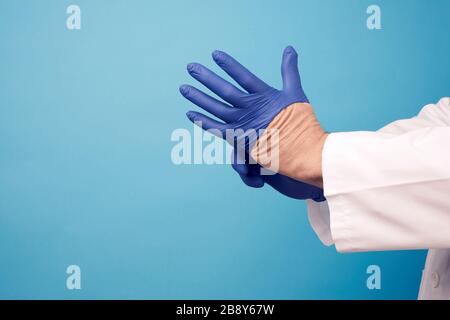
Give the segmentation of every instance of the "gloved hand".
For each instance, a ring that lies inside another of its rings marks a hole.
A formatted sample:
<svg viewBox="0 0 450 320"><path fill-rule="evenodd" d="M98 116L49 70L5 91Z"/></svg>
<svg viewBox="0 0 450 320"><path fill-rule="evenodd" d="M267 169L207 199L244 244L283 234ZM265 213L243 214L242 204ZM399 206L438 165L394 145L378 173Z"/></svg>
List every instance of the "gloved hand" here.
<svg viewBox="0 0 450 320"><path fill-rule="evenodd" d="M232 167L240 176L242 180L247 186L255 188L262 188L266 182L268 184L273 188L282 194L291 198L302 200L311 199L317 202L321 202L326 200L322 189L317 187L291 178L278 173L271 175L261 175L260 171L262 167L258 164L250 164L246 163L241 159L237 160L240 156L238 151L234 148L233 155Z"/></svg>
<svg viewBox="0 0 450 320"><path fill-rule="evenodd" d="M190 74L229 104L218 100L189 85L182 85L180 89L181 95L225 122L219 122L197 112L189 111L186 116L196 124L200 124L203 129L208 130L214 129L219 135L233 144L238 140L238 146L242 146L241 140L245 139L245 149L236 152L243 154L247 157L259 136L234 136L232 141L228 140L226 134L228 130L246 132L251 129L260 135L260 129L266 129L272 121L283 109L290 107L287 115L291 114L294 107L294 116L300 116L300 124L293 122L299 129L292 128L282 131L290 133L293 129L297 134L289 136L293 138L300 132L306 132L309 138L310 129L318 126L312 113L312 109L302 88L297 65L297 54L292 47L288 47L284 50L281 69L283 84L283 90L275 89L263 82L230 56L220 51L213 52L213 58L218 65L248 92L241 90L198 63L190 63L187 68ZM257 164L241 164L233 164L234 169L239 172L244 182L251 186L260 187L266 182L285 195L298 199L312 198L318 201L324 200L323 193L321 189L299 181L309 181L307 166L303 166L304 170L298 171L303 174L305 169L305 180L301 179L302 175L297 176L293 174L297 179L292 179L285 175L277 174L270 176L264 176L260 174L261 167ZM294 146L293 150L304 150L301 143ZM295 165L304 163L297 160L294 164L294 171L297 171ZM313 141L317 139L298 139L298 141ZM286 116L282 117L283 121L279 124L284 126ZM319 186L315 179L310 180Z"/></svg>
<svg viewBox="0 0 450 320"><path fill-rule="evenodd" d="M189 85L182 85L179 90L183 96L198 106L224 121L224 123L214 120L200 113L193 111L187 112L187 116L193 123L201 123L204 130L216 129L224 139L225 131L231 129L236 133L238 128L246 132L251 128L258 134L261 129L265 129L277 114L286 107L296 102L309 102L302 88L297 65L297 54L293 47L289 46L284 50L281 69L283 84L283 90L278 90L268 85L258 78L228 54L220 51L214 51L212 57L219 66L248 92L245 92L239 89L202 65L197 63L190 63L187 67L189 74L223 99L227 104L216 99ZM234 137L240 145L245 145L247 154L258 137L258 136ZM242 139L249 140L242 143Z"/></svg>

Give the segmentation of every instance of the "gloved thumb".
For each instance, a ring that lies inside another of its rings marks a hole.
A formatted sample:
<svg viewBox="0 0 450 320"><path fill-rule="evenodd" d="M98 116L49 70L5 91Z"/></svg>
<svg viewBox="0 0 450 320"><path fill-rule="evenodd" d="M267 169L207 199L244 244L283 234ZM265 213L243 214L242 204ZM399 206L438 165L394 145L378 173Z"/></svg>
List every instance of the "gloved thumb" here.
<svg viewBox="0 0 450 320"><path fill-rule="evenodd" d="M288 91L295 90L301 88L301 84L300 77L298 69L298 56L295 50L291 45L285 48L283 54L281 70L283 83L283 90Z"/></svg>

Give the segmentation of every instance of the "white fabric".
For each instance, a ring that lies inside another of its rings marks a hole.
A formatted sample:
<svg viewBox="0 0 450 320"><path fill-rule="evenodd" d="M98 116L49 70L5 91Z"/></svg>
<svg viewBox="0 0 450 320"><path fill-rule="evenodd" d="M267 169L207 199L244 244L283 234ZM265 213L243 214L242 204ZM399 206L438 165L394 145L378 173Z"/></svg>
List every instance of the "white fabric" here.
<svg viewBox="0 0 450 320"><path fill-rule="evenodd" d="M328 201L322 204L308 200L308 214L312 227L325 245L335 244L337 251L346 252L434 248L443 250L430 250L422 282L420 297L433 299L450 298L450 98L443 98L435 105L426 105L417 116L410 119L396 121L375 132L331 133L325 142L322 164L325 195ZM438 277L438 286L433 288Z"/></svg>

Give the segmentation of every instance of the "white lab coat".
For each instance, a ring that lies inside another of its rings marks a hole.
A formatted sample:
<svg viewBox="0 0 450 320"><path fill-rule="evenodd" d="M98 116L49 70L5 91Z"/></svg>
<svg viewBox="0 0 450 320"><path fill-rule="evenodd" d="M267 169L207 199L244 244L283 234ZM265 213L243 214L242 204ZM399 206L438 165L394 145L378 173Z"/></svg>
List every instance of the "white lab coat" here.
<svg viewBox="0 0 450 320"><path fill-rule="evenodd" d="M324 146L322 162L324 191L327 201L320 204L308 199L308 214L311 225L324 244L329 245L334 244L339 252L347 252L416 249L430 249L423 274L419 299L450 299L450 98L443 98L435 105L426 105L417 116L410 119L396 121L375 132L359 132L333 133L328 136Z"/></svg>

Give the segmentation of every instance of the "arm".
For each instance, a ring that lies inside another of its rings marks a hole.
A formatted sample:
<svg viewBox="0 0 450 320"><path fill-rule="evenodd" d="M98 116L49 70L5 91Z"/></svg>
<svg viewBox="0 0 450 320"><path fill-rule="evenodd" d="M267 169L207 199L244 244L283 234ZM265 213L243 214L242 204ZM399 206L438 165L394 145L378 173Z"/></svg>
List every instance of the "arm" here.
<svg viewBox="0 0 450 320"><path fill-rule="evenodd" d="M308 211L311 225L325 245L336 244L337 250L344 252L376 250L438 248L450 246L450 203L448 195L450 188L450 99L445 97L436 105L426 105L415 118L396 121L375 132L359 132L331 134L325 143L322 162L325 191L328 201L320 204L308 201Z"/></svg>
<svg viewBox="0 0 450 320"><path fill-rule="evenodd" d="M426 127L417 129L418 125L411 125L412 131L403 133L392 125L383 132L356 132L327 134L323 132L302 89L297 67L297 55L293 47L287 47L283 54L282 68L283 88L279 91L266 84L224 52L214 52L213 57L217 64L241 85L244 92L200 64L188 64L188 71L197 80L221 97L226 103L207 95L191 86L184 85L179 89L185 97L223 121L218 121L194 111L186 113L189 119L203 128L233 143L237 140L243 154L249 153L264 167L269 167L273 172L273 162L278 163L277 172L290 178L319 186L323 183L328 203L322 203L324 211L327 204L330 211L330 227L332 239L339 251L352 251L450 247L450 241L450 199L447 195L450 185L450 158L449 99L442 100L440 111L429 117L427 112L421 112L419 121ZM229 140L225 132L234 131L233 139ZM264 137L276 136L278 131L280 138L273 141ZM246 131L258 132L247 137ZM260 135L261 129L267 130Z"/></svg>

